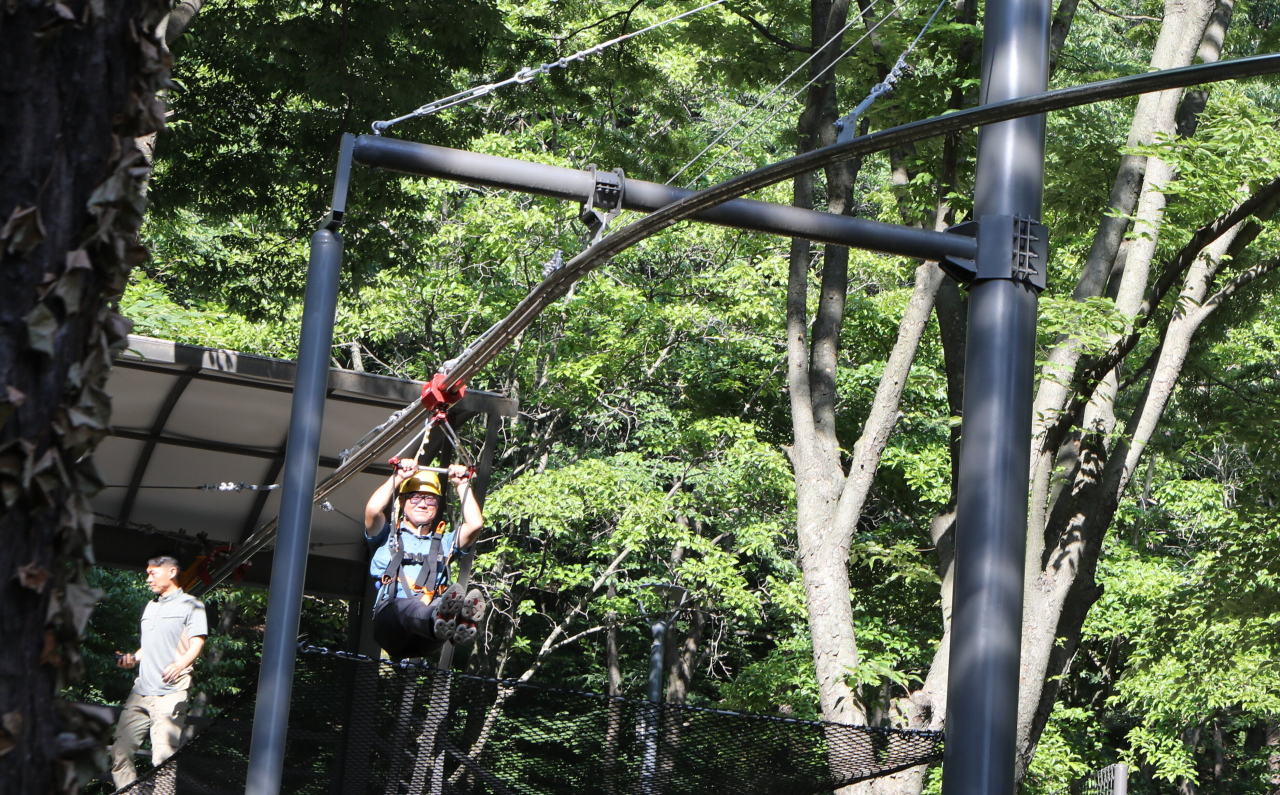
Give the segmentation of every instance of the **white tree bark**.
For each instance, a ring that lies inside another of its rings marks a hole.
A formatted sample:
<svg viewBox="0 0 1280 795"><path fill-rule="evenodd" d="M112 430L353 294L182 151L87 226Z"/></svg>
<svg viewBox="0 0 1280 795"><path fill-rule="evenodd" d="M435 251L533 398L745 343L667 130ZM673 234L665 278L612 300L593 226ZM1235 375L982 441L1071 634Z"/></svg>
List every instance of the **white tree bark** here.
<svg viewBox="0 0 1280 795"><path fill-rule="evenodd" d="M1032 473L1026 582L1029 590L1044 546L1037 540L1047 517L1057 449L1043 449L1047 430L1065 410L1071 394L1070 380L1082 353L1073 339L1064 339L1054 346L1043 369L1033 408ZM1121 159L1109 202L1073 296L1078 301L1103 294L1131 216L1139 200L1147 158L1126 153ZM1215 0L1167 0L1160 32L1149 63L1152 71L1190 65L1203 39L1208 20L1215 7ZM1179 90L1143 95L1137 104L1126 143L1129 148L1153 144L1157 132L1175 130Z"/></svg>
<svg viewBox="0 0 1280 795"><path fill-rule="evenodd" d="M1069 503L1102 478L1104 464L1088 446L1061 451L1046 444L1048 430L1066 408L1072 394L1071 378L1082 354L1074 339L1060 342L1049 355L1033 410L1032 477L1024 592L1023 632L1019 702L1017 781L1021 781L1032 758L1051 705L1044 705L1047 680L1065 668L1068 649L1057 643L1066 610L1086 611L1096 596L1092 572L1100 542L1096 534L1082 531L1088 517L1067 511L1059 515L1050 501L1060 457L1069 462L1076 475L1069 491L1062 493ZM1130 196L1137 196L1134 239L1130 240L1116 298L1117 309L1128 318L1136 317L1146 291L1165 206L1164 188L1173 177L1172 169L1160 159L1126 155L1121 162L1111 199L1111 210L1123 212ZM1168 0L1151 64L1154 69L1189 65L1202 43L1216 0ZM1119 249L1126 220L1104 217L1074 296L1078 300L1102 293ZM1181 91L1175 90L1144 96L1137 106L1128 141L1130 147L1152 143L1160 133L1174 134ZM1114 403L1119 382L1114 371L1098 386L1085 417L1084 428L1106 439L1115 423Z"/></svg>

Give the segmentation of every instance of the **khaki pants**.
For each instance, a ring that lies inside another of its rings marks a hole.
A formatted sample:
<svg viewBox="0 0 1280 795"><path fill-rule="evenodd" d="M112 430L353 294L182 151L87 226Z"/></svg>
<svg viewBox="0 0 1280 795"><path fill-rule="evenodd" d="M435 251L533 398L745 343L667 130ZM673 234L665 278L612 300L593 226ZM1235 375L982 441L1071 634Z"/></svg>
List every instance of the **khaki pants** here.
<svg viewBox="0 0 1280 795"><path fill-rule="evenodd" d="M125 701L116 729L116 738L112 748L112 775L117 790L135 782L137 776L133 758L146 735L150 735L152 765L158 766L170 757L178 747L185 722L188 705L187 700L188 691L183 690L160 696L145 696L134 693Z"/></svg>

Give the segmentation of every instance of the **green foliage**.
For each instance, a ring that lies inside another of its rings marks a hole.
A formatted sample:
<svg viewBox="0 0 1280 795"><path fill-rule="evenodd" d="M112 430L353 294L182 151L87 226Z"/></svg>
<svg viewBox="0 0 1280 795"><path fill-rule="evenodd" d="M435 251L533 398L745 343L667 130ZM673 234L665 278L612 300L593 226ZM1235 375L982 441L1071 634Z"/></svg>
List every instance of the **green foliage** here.
<svg viewBox="0 0 1280 795"><path fill-rule="evenodd" d="M472 382L520 398L522 416L505 424L477 571L495 606L470 666L481 673L608 688L609 636L616 638L624 694L642 692L650 636L640 611L659 607L643 584L676 581L694 594L701 614L681 620L667 647L695 647L688 701L807 718L819 716L804 595L796 560L784 317L789 256L785 240L685 224L628 251L581 282ZM276 356L293 356L308 236L324 209L338 135L408 111L425 101L541 63L688 9L685 3L459 1L295 6L261 1L208 6L176 48L171 128L160 136L146 237L155 260L134 276L121 305L143 334ZM1034 795L1053 793L1082 773L1122 759L1135 764L1134 792L1170 793L1192 781L1232 794L1270 791L1266 741L1280 730L1280 523L1280 467L1274 442L1280 420L1280 301L1265 278L1203 328L1163 424L1123 505L1098 567L1101 591L1025 784ZM568 167L623 167L629 176L665 182L744 113L747 118L674 181L706 184L795 153L796 82L753 108L806 54L767 43L734 11L721 7L477 103L396 128L402 137ZM345 226L346 252L334 355L339 364L402 377L425 377L526 296L557 249L570 257L589 241L573 207L549 200L357 168ZM850 554L860 664L848 672L874 721L891 722L889 701L925 678L941 633L941 604L931 521L951 504L951 414L939 328L931 324L912 368L900 411ZM1039 355L1065 334L1094 356L1126 325L1109 297L1076 302L1068 294L1089 251L1136 102L1125 99L1049 116L1045 220L1053 231L1049 289L1040 300ZM1196 135L1143 148L1176 164L1157 261L1275 172L1280 94L1272 80L1213 87ZM857 442L911 291L913 261L853 251L837 379L838 435L846 453ZM943 112L954 90L973 101L975 81L952 79L964 45L978 34L946 9L911 61L916 73L866 116L873 130ZM899 153L863 162L854 201L861 217L932 224L944 142L931 140ZM1144 71L1158 24L1118 18L1082 3L1053 83L1059 86ZM211 612L236 618L213 638L198 679L215 701L250 682L265 604L262 592L235 589L209 596ZM94 619L84 697L118 701L130 680L112 668L111 653L129 640L146 595L135 575L100 571L96 584L110 593ZM912 1L836 69L839 107L850 108L877 82L935 4ZM1275 3L1239 6L1225 48L1231 55L1273 50ZM809 44L806 5L756 0L736 6L794 44ZM341 646L346 605L308 599L303 630L321 645ZM960 220L970 212L974 135L957 136L959 186L948 198ZM1263 223L1254 245L1226 265L1224 280L1280 250L1273 222ZM1180 307L1171 294L1125 366L1130 377L1159 344L1162 321ZM1105 3L1120 14L1159 16L1156 0ZM790 188L775 185L756 198L788 203ZM811 311L820 293L815 272L808 291ZM925 791L940 791L935 769Z"/></svg>

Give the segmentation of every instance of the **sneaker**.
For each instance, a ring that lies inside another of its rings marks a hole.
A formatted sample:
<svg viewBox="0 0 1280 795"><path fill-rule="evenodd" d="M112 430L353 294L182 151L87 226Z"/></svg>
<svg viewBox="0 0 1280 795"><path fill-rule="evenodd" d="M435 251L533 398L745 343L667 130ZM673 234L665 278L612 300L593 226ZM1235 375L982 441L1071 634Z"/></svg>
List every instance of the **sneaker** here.
<svg viewBox="0 0 1280 795"><path fill-rule="evenodd" d="M464 592L460 586L456 583L450 585L440 597L440 606L438 609L438 613L450 616L457 615L462 609L465 599Z"/></svg>
<svg viewBox="0 0 1280 795"><path fill-rule="evenodd" d="M443 641L449 640L455 635L457 628L457 619L453 616L445 616L437 614L434 624L434 633L437 639Z"/></svg>
<svg viewBox="0 0 1280 795"><path fill-rule="evenodd" d="M460 618L477 624L483 619L486 608L486 603L481 591L477 589L471 589L462 601L459 613Z"/></svg>
<svg viewBox="0 0 1280 795"><path fill-rule="evenodd" d="M463 621L458 623L452 635L452 641L455 646L460 647L465 646L473 642L477 634L478 630L477 626L473 623L468 621Z"/></svg>

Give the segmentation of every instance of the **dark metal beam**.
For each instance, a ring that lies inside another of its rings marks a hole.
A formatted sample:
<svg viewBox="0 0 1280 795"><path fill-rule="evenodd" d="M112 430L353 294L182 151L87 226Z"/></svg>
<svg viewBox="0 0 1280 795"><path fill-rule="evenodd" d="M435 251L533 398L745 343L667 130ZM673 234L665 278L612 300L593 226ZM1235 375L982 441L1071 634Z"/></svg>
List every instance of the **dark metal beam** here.
<svg viewBox="0 0 1280 795"><path fill-rule="evenodd" d="M246 795L280 795L297 640L309 549L317 470L327 390L344 241L339 232L351 162L352 136L342 135L331 213L312 236L289 427L276 546L271 577L245 791Z"/></svg>
<svg viewBox="0 0 1280 795"><path fill-rule="evenodd" d="M140 571L144 570L147 559L157 552L174 553L185 566L203 551L201 542L193 536L183 540L171 534L108 522L95 523L93 539L94 556L98 565ZM314 553L309 556L305 588L307 595L355 600L363 600L368 565L361 560L336 558ZM260 588L268 587L272 565L271 551L264 551L252 557L244 579L237 584Z"/></svg>
<svg viewBox="0 0 1280 795"><path fill-rule="evenodd" d="M158 444L273 461L283 460L279 450L199 439L191 439L124 428L112 428L109 433L119 438L143 442L150 445ZM385 464L372 464L361 470L367 473L389 477L392 468ZM329 456L318 456L319 466L327 468L337 468L341 459ZM270 477L267 482L273 481L275 477Z"/></svg>
<svg viewBox="0 0 1280 795"><path fill-rule="evenodd" d="M934 260L947 256L972 259L975 248L974 240L934 231L746 199L736 199L691 216L695 220L729 227ZM583 203L594 193L596 182L591 172L363 134L355 140L355 162L368 166L497 188L518 191ZM625 178L621 204L625 209L649 213L697 193L696 190Z"/></svg>
<svg viewBox="0 0 1280 795"><path fill-rule="evenodd" d="M168 420L181 396L195 376L189 372L178 377L166 397L157 414L151 430L151 439L146 441L137 461L120 511L120 520L122 524L127 524L131 516L139 488L144 477L158 439L167 425Z"/></svg>
<svg viewBox="0 0 1280 795"><path fill-rule="evenodd" d="M483 508L489 487L492 474L499 432L501 427L502 420L501 416L491 412L487 418L485 439L477 466L472 487L478 504Z"/></svg>

